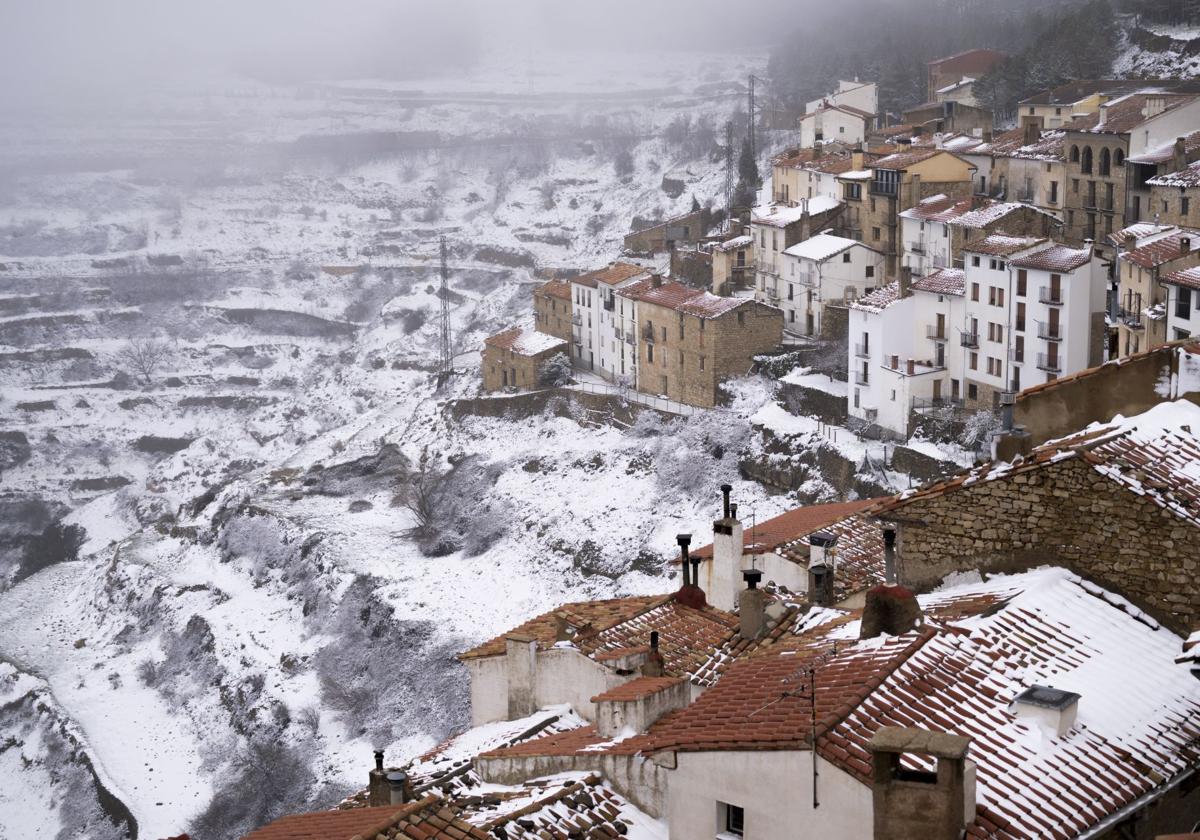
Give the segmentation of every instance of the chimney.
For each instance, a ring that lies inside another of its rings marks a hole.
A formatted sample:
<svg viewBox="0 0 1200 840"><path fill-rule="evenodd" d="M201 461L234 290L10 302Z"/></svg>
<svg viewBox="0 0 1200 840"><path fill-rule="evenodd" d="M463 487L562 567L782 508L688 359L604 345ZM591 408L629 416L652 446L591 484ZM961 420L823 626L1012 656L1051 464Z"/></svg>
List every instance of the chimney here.
<svg viewBox="0 0 1200 840"><path fill-rule="evenodd" d="M885 527L883 531L885 578L886 585L893 585L897 583L896 553L895 545L896 541L896 531L894 527Z"/></svg>
<svg viewBox="0 0 1200 840"><path fill-rule="evenodd" d="M1173 146L1172 165L1172 172L1179 172L1188 167L1185 138L1179 136L1176 140Z"/></svg>
<svg viewBox="0 0 1200 840"><path fill-rule="evenodd" d="M1039 122L1036 118L1030 118L1025 121L1023 125L1023 145L1028 146L1033 145L1039 141L1041 134Z"/></svg>
<svg viewBox="0 0 1200 840"><path fill-rule="evenodd" d="M911 266L901 266L899 270L899 294L900 298L906 298L911 296L912 269Z"/></svg>
<svg viewBox="0 0 1200 840"><path fill-rule="evenodd" d="M915 361L910 358L906 360L906 375L911 376L915 375Z"/></svg>
<svg viewBox="0 0 1200 840"><path fill-rule="evenodd" d="M810 547L809 556L808 594L810 603L821 606L832 606L834 602L834 584L836 569L836 559L833 552L837 539L834 535L824 532L817 532L810 535L809 540Z"/></svg>
<svg viewBox="0 0 1200 840"><path fill-rule="evenodd" d="M653 288L658 288L662 286L663 277L661 273L654 272L650 274L651 283Z"/></svg>
<svg viewBox="0 0 1200 840"><path fill-rule="evenodd" d="M867 593L860 626L860 639L874 638L885 633L892 636L902 635L921 625L923 621L922 612L915 596L910 590L897 584L883 584L871 588Z"/></svg>
<svg viewBox="0 0 1200 840"><path fill-rule="evenodd" d="M893 370L898 370L899 366L899 356L895 354L890 356L890 363L889 367Z"/></svg>
<svg viewBox="0 0 1200 840"><path fill-rule="evenodd" d="M651 677L660 677L665 675L665 661L659 649L659 631L652 631L650 635L650 649L644 662L641 667L641 672L642 676Z"/></svg>
<svg viewBox="0 0 1200 840"><path fill-rule="evenodd" d="M910 178L911 192L912 198L910 206L915 206L920 203L922 197L921 192L921 176L918 174L913 174Z"/></svg>
<svg viewBox="0 0 1200 840"><path fill-rule="evenodd" d="M1180 236L1179 242L1180 252L1181 256L1189 254L1192 248L1191 237L1189 236Z"/></svg>
<svg viewBox="0 0 1200 840"><path fill-rule="evenodd" d="M614 686L590 699L595 705L595 723L597 731L602 738L614 739L645 732L659 719L667 713L686 707L691 699L691 683L686 677L677 677L671 680L653 680L637 679Z"/></svg>
<svg viewBox="0 0 1200 840"><path fill-rule="evenodd" d="M761 570L750 568L742 571L742 575L747 587L740 592L739 601L740 636L746 640L756 639L766 631L766 621L765 608L766 600L764 591L757 588L763 574Z"/></svg>
<svg viewBox="0 0 1200 840"><path fill-rule="evenodd" d="M971 739L962 736L914 728L885 726L877 730L868 745L872 758L873 840L907 840L916 836L926 840L959 840L965 826L974 821L976 814L976 767L967 757ZM906 754L935 760L936 769L932 771L910 769L913 762L905 763L901 760Z"/></svg>
<svg viewBox="0 0 1200 840"><path fill-rule="evenodd" d="M1131 233L1126 233L1123 238L1123 250L1130 251L1137 249L1137 238L1135 234Z"/></svg>
<svg viewBox="0 0 1200 840"><path fill-rule="evenodd" d="M982 143L989 144L993 142L993 133L991 129L983 129L981 137Z"/></svg>
<svg viewBox="0 0 1200 840"><path fill-rule="evenodd" d="M368 807L374 807L385 806L391 804L390 791L383 765L384 751L374 751L375 767L369 772L368 799Z"/></svg>
<svg viewBox="0 0 1200 840"><path fill-rule="evenodd" d="M386 774L386 780L389 788L390 800L388 804L393 805L403 804L413 799L414 797L408 774L402 770L394 770Z"/></svg>
<svg viewBox="0 0 1200 840"><path fill-rule="evenodd" d="M744 534L742 525L737 517L738 505L730 500L731 486L726 484L721 486L723 501L722 509L723 517L713 523L712 561L705 568L705 577L702 588L713 605L721 609L731 611L737 607L739 595L738 573L742 566L744 551Z"/></svg>
<svg viewBox="0 0 1200 840"><path fill-rule="evenodd" d="M1053 733L1057 737L1064 737L1073 726L1077 718L1079 694L1046 686L1034 685L1019 694L1011 703L1009 709L1018 719L1034 722Z"/></svg>
<svg viewBox="0 0 1200 840"><path fill-rule="evenodd" d="M852 169L856 171L862 171L864 168L864 153L860 145L853 150L851 154L851 161Z"/></svg>
<svg viewBox="0 0 1200 840"><path fill-rule="evenodd" d="M675 595L676 601L685 606L701 609L706 607L707 603L704 591L697 584L699 559L689 557L690 534L678 534L677 541L681 550L681 562L684 570L691 566L690 576L685 570L685 583Z"/></svg>

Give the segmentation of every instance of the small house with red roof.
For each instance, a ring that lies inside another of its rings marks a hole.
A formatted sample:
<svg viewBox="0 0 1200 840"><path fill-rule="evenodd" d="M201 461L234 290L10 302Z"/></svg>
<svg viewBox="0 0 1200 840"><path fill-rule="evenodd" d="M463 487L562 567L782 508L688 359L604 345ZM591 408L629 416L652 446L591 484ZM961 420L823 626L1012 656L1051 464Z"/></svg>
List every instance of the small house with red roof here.
<svg viewBox="0 0 1200 840"><path fill-rule="evenodd" d="M542 366L556 355L567 353L567 342L543 332L518 327L514 327L485 339L482 355L482 373L484 391L496 391L506 389L529 389L538 387Z"/></svg>

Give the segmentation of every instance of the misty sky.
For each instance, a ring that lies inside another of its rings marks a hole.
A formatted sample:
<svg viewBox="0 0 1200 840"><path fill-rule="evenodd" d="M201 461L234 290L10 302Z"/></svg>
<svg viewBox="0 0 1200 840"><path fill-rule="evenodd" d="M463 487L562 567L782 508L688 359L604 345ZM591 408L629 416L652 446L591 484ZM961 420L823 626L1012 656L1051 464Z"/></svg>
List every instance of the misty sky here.
<svg viewBox="0 0 1200 840"><path fill-rule="evenodd" d="M781 28L762 25L772 14L785 21L800 21L807 0L752 0L733 5L726 0L604 0L587 4L558 0L442 0L431 3L412 0L0 0L0 96L9 101L52 101L66 97L88 97L182 77L237 73L284 81L347 77L403 77L469 63L481 47L511 46L534 52L548 44L562 48L635 50L768 46Z"/></svg>

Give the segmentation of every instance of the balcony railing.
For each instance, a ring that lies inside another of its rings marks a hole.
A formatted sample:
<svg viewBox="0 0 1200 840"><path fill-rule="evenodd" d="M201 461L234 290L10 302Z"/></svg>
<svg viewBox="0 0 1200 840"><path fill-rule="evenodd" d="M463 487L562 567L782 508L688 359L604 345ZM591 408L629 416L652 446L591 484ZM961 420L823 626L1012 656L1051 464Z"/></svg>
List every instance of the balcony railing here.
<svg viewBox="0 0 1200 840"><path fill-rule="evenodd" d="M1118 316L1127 328L1132 329L1140 329L1142 326L1142 313L1140 309L1133 309L1122 307L1118 309Z"/></svg>
<svg viewBox="0 0 1200 840"><path fill-rule="evenodd" d="M855 343L855 356L861 358L869 358L869 345L861 343Z"/></svg>
<svg viewBox="0 0 1200 840"><path fill-rule="evenodd" d="M615 309L615 298L609 297L603 301L603 307L606 311L613 312Z"/></svg>
<svg viewBox="0 0 1200 840"><path fill-rule="evenodd" d="M1038 354L1037 367L1042 370L1055 373L1060 373L1062 369L1062 364L1061 357L1056 354Z"/></svg>
<svg viewBox="0 0 1200 840"><path fill-rule="evenodd" d="M1042 304L1054 305L1063 305L1063 300L1062 289L1051 287L1040 287L1039 300Z"/></svg>
<svg viewBox="0 0 1200 840"><path fill-rule="evenodd" d="M1062 325L1059 323L1054 323L1039 321L1037 323L1037 334L1040 339L1052 341L1062 341Z"/></svg>
<svg viewBox="0 0 1200 840"><path fill-rule="evenodd" d="M910 243L908 250L913 253L920 254L926 253L926 245L924 240L920 240Z"/></svg>
<svg viewBox="0 0 1200 840"><path fill-rule="evenodd" d="M947 336L944 325L938 325L934 324L926 326L926 334L927 338L938 341L947 341Z"/></svg>
<svg viewBox="0 0 1200 840"><path fill-rule="evenodd" d="M1009 359L1014 362L1020 363L1024 363L1024 349L1013 347L1009 349Z"/></svg>
<svg viewBox="0 0 1200 840"><path fill-rule="evenodd" d="M624 339L625 343L631 346L635 344L635 336L632 331L624 335Z"/></svg>
<svg viewBox="0 0 1200 840"><path fill-rule="evenodd" d="M574 313L572 317L571 321L573 325L578 326L582 326L582 315L578 313Z"/></svg>
<svg viewBox="0 0 1200 840"><path fill-rule="evenodd" d="M655 337L653 325L648 324L641 330L642 339L651 344L655 343Z"/></svg>
<svg viewBox="0 0 1200 840"><path fill-rule="evenodd" d="M859 370L854 372L854 380L856 385L865 385L869 384L869 371Z"/></svg>
<svg viewBox="0 0 1200 840"><path fill-rule="evenodd" d="M960 345L963 347L977 349L979 345L979 338L978 333L963 332L960 336Z"/></svg>

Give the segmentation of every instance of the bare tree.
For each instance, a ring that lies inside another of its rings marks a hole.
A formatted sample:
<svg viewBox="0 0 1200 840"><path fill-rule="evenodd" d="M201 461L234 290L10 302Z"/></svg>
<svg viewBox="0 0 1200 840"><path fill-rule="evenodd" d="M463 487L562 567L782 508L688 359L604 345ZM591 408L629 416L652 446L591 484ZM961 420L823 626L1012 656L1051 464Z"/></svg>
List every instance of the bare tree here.
<svg viewBox="0 0 1200 840"><path fill-rule="evenodd" d="M133 338L116 355L116 361L132 370L142 381L148 387L152 382L153 373L167 361L171 352L168 344L156 338Z"/></svg>
<svg viewBox="0 0 1200 840"><path fill-rule="evenodd" d="M447 487L447 474L437 466L438 456L424 447L415 469L410 471L400 486L392 503L410 510L417 523L410 531L410 535L421 540L428 539L435 536L444 513Z"/></svg>

